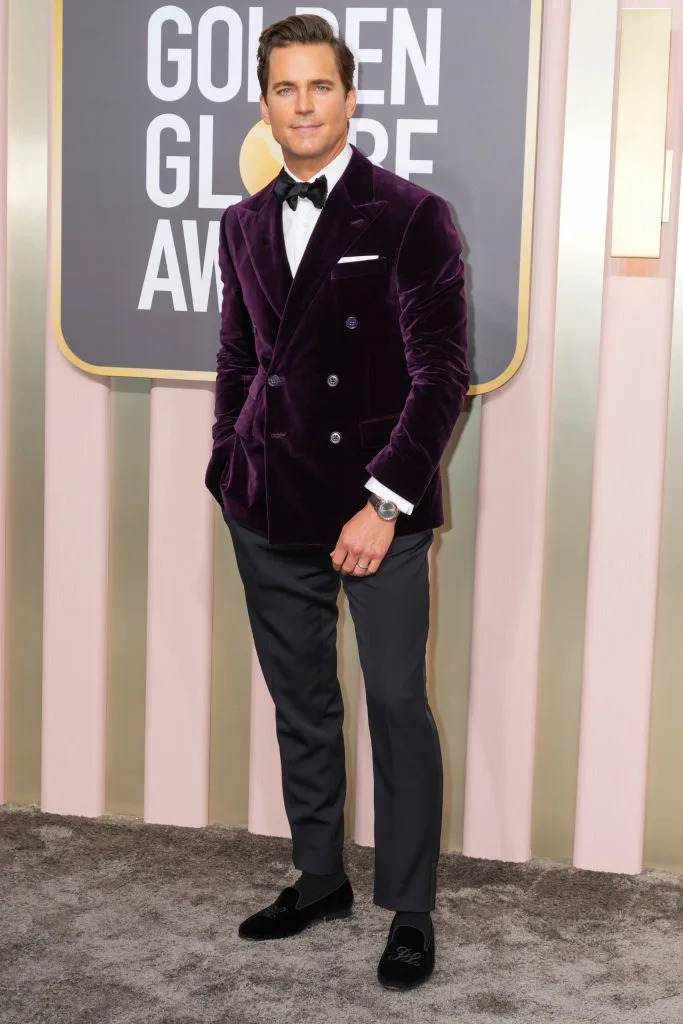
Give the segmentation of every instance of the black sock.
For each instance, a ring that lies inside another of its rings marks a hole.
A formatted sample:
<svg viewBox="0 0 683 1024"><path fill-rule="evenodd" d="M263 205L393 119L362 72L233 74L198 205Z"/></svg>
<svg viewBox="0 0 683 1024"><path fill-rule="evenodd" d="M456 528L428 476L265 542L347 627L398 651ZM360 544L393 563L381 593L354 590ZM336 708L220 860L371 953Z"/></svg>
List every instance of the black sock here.
<svg viewBox="0 0 683 1024"><path fill-rule="evenodd" d="M331 874L314 874L303 870L300 876L293 884L300 894L296 909L301 909L331 893L340 887L348 877L343 868L339 871Z"/></svg>
<svg viewBox="0 0 683 1024"><path fill-rule="evenodd" d="M423 933L427 942L431 936L431 919L430 912L416 912L400 911L395 914L393 923L394 927L405 926L409 926L417 928Z"/></svg>

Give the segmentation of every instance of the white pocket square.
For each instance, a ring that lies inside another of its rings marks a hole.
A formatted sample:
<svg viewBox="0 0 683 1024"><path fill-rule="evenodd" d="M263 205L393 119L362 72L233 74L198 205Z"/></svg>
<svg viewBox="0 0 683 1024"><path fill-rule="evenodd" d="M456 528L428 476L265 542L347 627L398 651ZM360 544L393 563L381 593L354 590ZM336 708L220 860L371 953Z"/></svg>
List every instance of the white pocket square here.
<svg viewBox="0 0 683 1024"><path fill-rule="evenodd" d="M375 259L379 259L379 253L375 255L370 255L348 256L343 257L339 259L338 263L353 262L362 261Z"/></svg>

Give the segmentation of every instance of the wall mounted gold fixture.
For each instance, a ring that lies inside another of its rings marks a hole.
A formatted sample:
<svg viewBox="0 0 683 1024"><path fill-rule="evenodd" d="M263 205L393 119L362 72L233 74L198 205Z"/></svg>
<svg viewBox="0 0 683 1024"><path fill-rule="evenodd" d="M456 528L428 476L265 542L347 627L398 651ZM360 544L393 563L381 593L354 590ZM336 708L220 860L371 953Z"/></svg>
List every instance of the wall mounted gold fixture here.
<svg viewBox="0 0 683 1024"><path fill-rule="evenodd" d="M660 257L661 228L665 210L666 138L672 18L672 10L668 9L627 9L622 11L621 42L619 72L611 253L612 257Z"/></svg>

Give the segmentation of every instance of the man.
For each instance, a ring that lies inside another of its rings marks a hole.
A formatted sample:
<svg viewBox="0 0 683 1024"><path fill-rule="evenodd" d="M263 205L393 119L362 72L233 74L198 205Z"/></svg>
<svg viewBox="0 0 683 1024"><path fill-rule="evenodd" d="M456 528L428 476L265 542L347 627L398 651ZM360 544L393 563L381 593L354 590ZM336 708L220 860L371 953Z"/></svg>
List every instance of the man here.
<svg viewBox="0 0 683 1024"><path fill-rule="evenodd" d="M428 550L443 516L439 462L459 414L469 384L462 246L445 200L373 164L346 137L356 101L353 55L323 17L301 14L271 25L260 36L258 55L261 113L283 151L285 168L272 183L224 212L219 233L223 296L212 454L205 481L221 506L232 537L259 661L275 704L285 803L299 878L269 905L240 924L239 935L252 941L292 936L314 921L349 916L354 896L343 866L345 780L342 699L336 671L337 596L342 584L350 604L365 682L375 781L375 904L395 912L378 966L379 982L390 988L412 988L433 971L435 943L430 911L434 908L442 806L442 766L438 734L426 697L425 660L429 613Z"/></svg>

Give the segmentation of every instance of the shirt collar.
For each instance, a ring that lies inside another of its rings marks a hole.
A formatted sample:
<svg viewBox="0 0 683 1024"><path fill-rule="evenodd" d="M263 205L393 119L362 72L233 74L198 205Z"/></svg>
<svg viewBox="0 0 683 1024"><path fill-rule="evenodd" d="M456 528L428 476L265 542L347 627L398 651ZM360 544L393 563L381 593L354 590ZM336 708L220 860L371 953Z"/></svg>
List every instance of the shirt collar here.
<svg viewBox="0 0 683 1024"><path fill-rule="evenodd" d="M350 143L347 141L346 145L338 155L324 167L315 173L311 179L302 179L293 174L286 164L284 165L286 170L296 181L300 182L304 180L313 180L323 174L324 174L327 180L328 190L328 195L341 177L352 155L352 149Z"/></svg>

